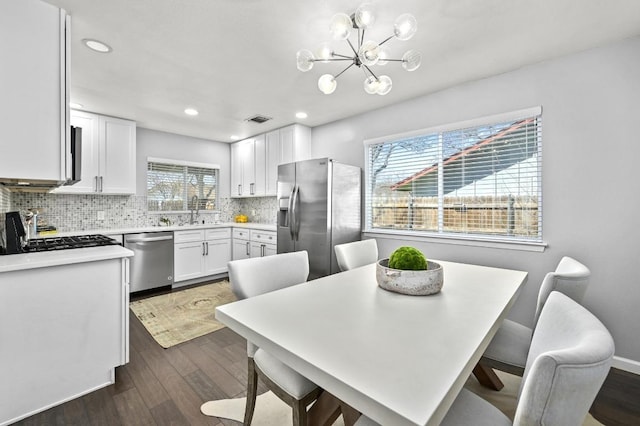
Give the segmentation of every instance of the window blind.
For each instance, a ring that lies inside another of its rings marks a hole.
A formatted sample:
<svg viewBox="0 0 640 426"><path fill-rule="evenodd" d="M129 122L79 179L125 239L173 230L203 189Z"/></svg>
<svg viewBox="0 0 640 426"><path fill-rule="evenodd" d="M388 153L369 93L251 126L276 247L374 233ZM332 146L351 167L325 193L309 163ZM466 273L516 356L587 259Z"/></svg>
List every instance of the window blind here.
<svg viewBox="0 0 640 426"><path fill-rule="evenodd" d="M454 125L445 126L447 130L429 132L367 144L366 199L366 230L373 231L382 229L421 232L432 234L500 238L515 240L542 241L541 168L542 116L537 114L531 116L494 122L476 123L472 126L458 128Z"/></svg>
<svg viewBox="0 0 640 426"><path fill-rule="evenodd" d="M196 207L199 211L207 210L216 210L218 199L218 169L214 168L165 162L148 161L147 172L147 197L148 211L169 212L184 212Z"/></svg>

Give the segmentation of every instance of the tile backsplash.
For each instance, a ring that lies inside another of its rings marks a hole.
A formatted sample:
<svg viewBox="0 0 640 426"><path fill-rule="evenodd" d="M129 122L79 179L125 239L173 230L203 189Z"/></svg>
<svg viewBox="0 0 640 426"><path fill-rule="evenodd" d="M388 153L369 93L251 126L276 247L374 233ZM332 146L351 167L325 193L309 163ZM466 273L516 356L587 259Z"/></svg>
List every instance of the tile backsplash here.
<svg viewBox="0 0 640 426"><path fill-rule="evenodd" d="M60 232L143 227L159 225L161 217L166 217L174 224L189 223L190 213L170 214L148 213L146 196L120 196L30 193L11 193L0 187L0 212L19 210L24 211L35 208L39 210L39 223L54 226ZM220 221L231 222L236 214L243 214L249 216L249 222L276 224L276 197L261 197L248 199L220 198ZM214 212L201 211L197 219L206 223L214 223Z"/></svg>

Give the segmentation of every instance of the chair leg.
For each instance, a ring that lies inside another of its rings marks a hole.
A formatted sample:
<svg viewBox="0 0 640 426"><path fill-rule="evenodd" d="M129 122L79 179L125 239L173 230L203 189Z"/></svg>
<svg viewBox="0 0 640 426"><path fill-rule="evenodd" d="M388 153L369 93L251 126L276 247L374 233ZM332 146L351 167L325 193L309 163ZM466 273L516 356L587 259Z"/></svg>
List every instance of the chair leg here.
<svg viewBox="0 0 640 426"><path fill-rule="evenodd" d="M248 357L248 368L247 375L248 373L247 393L245 411L244 422L244 426L250 426L254 412L257 394L258 376L256 370L254 359L252 357Z"/></svg>
<svg viewBox="0 0 640 426"><path fill-rule="evenodd" d="M473 373L478 380L481 385L487 388L497 391L501 390L504 386L504 385L491 367L484 365L479 361L474 368Z"/></svg>
<svg viewBox="0 0 640 426"><path fill-rule="evenodd" d="M300 400L296 400L292 405L293 426L307 426L307 410L305 404Z"/></svg>

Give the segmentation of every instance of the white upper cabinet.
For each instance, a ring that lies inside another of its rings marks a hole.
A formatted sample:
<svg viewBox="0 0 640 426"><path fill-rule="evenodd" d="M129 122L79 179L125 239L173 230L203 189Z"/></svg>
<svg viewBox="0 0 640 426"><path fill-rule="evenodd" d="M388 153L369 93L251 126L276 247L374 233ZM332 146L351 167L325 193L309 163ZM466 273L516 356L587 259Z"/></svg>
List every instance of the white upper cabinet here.
<svg viewBox="0 0 640 426"><path fill-rule="evenodd" d="M69 18L63 10L38 0L3 0L0 16L0 27L3 35L0 39L0 94L0 138L2 142L2 154L0 158L0 179L8 183L11 179L30 181L65 182L70 175L70 153L68 124Z"/></svg>
<svg viewBox="0 0 640 426"><path fill-rule="evenodd" d="M231 189L230 193L232 197L247 197L253 195L251 193L255 186L255 148L254 139L251 138L232 144L231 149Z"/></svg>
<svg viewBox="0 0 640 426"><path fill-rule="evenodd" d="M231 197L276 196L277 170L279 164L309 159L311 155L311 132L309 127L295 124L232 144L231 149Z"/></svg>
<svg viewBox="0 0 640 426"><path fill-rule="evenodd" d="M79 111L71 111L71 125L82 128L82 162L81 181L69 186L63 186L54 190L55 193L90 193L113 194L136 194L136 124L132 121Z"/></svg>

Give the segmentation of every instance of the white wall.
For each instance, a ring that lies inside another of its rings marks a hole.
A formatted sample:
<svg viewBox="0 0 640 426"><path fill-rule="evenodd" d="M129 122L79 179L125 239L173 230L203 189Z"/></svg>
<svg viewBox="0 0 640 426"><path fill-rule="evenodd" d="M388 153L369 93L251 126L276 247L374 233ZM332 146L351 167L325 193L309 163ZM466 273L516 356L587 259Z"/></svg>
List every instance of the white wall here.
<svg viewBox="0 0 640 426"><path fill-rule="evenodd" d="M136 151L137 159L136 171L137 187L136 195L146 195L146 179L147 157L154 157L216 164L220 165L219 187L220 197L229 197L230 175L230 144L197 138L137 127L137 147Z"/></svg>
<svg viewBox="0 0 640 426"><path fill-rule="evenodd" d="M312 132L313 157L330 157L342 162L364 166L363 140L453 122L540 105L543 109L543 237L549 246L543 253L431 243L412 243L424 251L427 257L505 267L529 271L529 280L511 314L512 319L531 324L538 288L545 273L552 270L563 255L569 255L588 265L593 274L584 304L598 316L614 335L617 356L640 363L640 341L637 330L640 323L639 240L640 180L635 174L640 153L640 139L637 125L640 119L640 37L623 42L523 68L519 70L466 84L369 113L314 128ZM378 239L381 256L387 255L403 241ZM367 102L364 94L356 102Z"/></svg>

